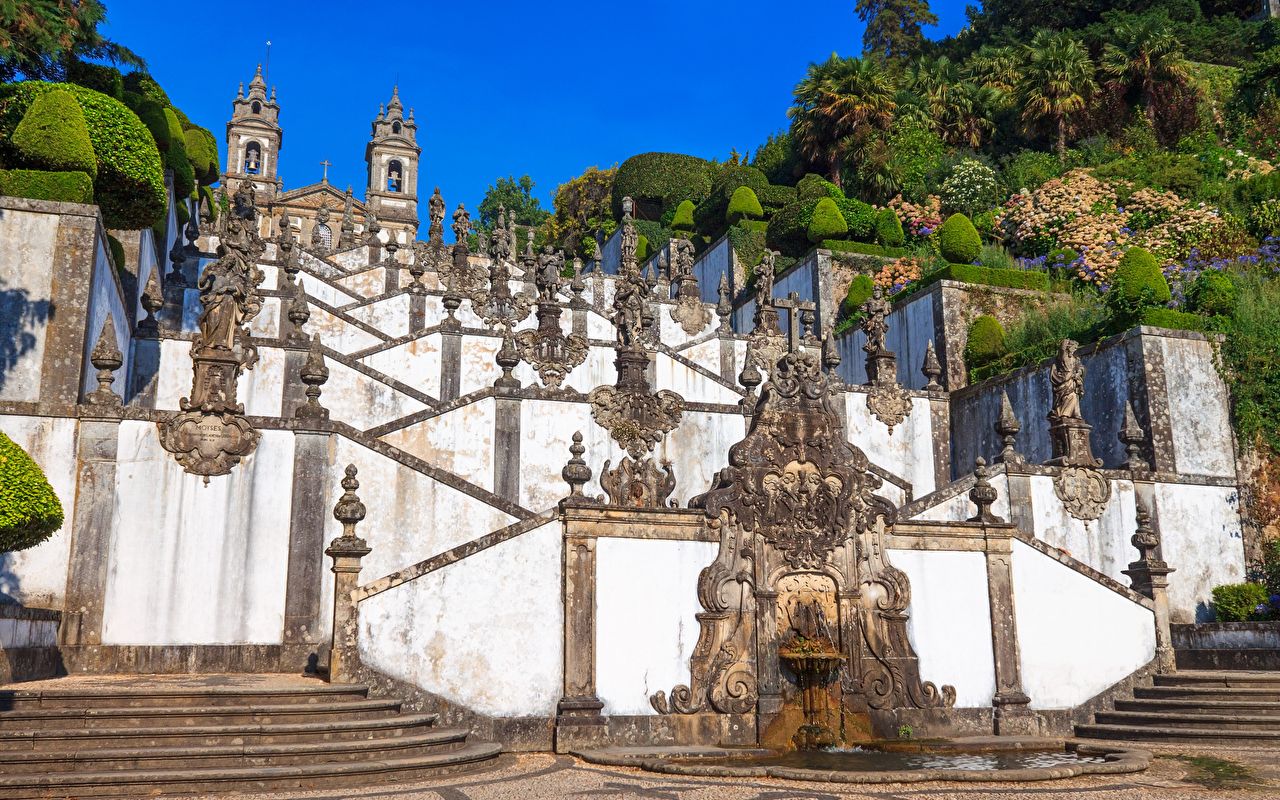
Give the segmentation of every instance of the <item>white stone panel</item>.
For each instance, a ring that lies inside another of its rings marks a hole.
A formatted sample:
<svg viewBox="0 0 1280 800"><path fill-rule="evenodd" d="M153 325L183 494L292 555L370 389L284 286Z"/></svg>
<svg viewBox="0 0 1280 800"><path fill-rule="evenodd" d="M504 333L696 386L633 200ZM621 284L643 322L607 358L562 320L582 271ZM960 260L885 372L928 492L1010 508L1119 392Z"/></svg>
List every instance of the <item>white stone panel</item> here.
<svg viewBox="0 0 1280 800"><path fill-rule="evenodd" d="M461 358L459 388L460 395L465 395L480 389L490 387L497 378L501 376L502 372L495 359L503 340L496 337L464 336L461 343Z"/></svg>
<svg viewBox="0 0 1280 800"><path fill-rule="evenodd" d="M338 279L337 283L342 286L348 291L362 297L371 297L379 295L385 291L386 271L383 267L377 267ZM347 258L337 259L343 267L350 269L361 269L368 261L368 252L366 248L360 248L343 254Z"/></svg>
<svg viewBox="0 0 1280 800"><path fill-rule="evenodd" d="M560 473L569 457L569 449L574 431L582 432L587 450L584 458L593 470L593 478L583 490L589 494L600 494L598 479L605 460L610 458L615 465L623 453L611 440L607 432L592 420L589 406L585 403L532 400L521 402L521 439L520 502L522 506L536 512L550 508L568 494L568 488Z"/></svg>
<svg viewBox="0 0 1280 800"><path fill-rule="evenodd" d="M966 521L976 514L977 509L968 496L968 492L964 491L953 497L939 503L912 517L911 519L931 521ZM990 476L989 482L997 491L997 498L991 509L992 513L1006 520L1010 520L1007 477L1001 473ZM886 494L881 490L880 494Z"/></svg>
<svg viewBox="0 0 1280 800"><path fill-rule="evenodd" d="M64 525L44 542L26 550L0 554L0 602L7 602L6 597L28 606L61 609L65 595L66 575L76 497L77 467L77 423L75 419L48 417L0 416L0 430L26 452L41 468L62 505Z"/></svg>
<svg viewBox="0 0 1280 800"><path fill-rule="evenodd" d="M299 273L298 278L302 283L304 289L309 296L331 307L338 308L356 301L360 298L356 295L345 291L327 282L306 273Z"/></svg>
<svg viewBox="0 0 1280 800"><path fill-rule="evenodd" d="M663 353L657 353L655 359L656 389L670 389L682 395L686 401L695 402L721 403L735 405L741 400L741 396L727 387L709 378ZM713 374L719 374L717 369Z"/></svg>
<svg viewBox="0 0 1280 800"><path fill-rule="evenodd" d="M1213 587L1244 580L1244 558L1238 494L1235 488L1168 484L1157 484L1155 488L1158 522L1161 538L1161 552L1165 561L1178 571L1169 576L1169 598L1173 622L1202 622L1211 620L1209 604Z"/></svg>
<svg viewBox="0 0 1280 800"><path fill-rule="evenodd" d="M281 299L276 297L263 297L262 302L262 309L248 323L247 327L250 334L255 337L273 339L280 337L280 326L282 315L281 310Z"/></svg>
<svg viewBox="0 0 1280 800"><path fill-rule="evenodd" d="M259 361L252 369L242 373L239 380L238 398L245 406L246 415L277 417L281 414L283 386L286 375L286 355L283 349L271 347L259 347ZM184 392L190 393L191 366L188 357L188 384Z"/></svg>
<svg viewBox="0 0 1280 800"><path fill-rule="evenodd" d="M566 387L588 394L595 388L602 385L615 385L617 376L615 364L616 352L612 347L590 347L585 361L573 370L564 382ZM531 369L532 380L540 385Z"/></svg>
<svg viewBox="0 0 1280 800"><path fill-rule="evenodd" d="M323 389L321 403L331 411L331 418L364 430L398 419L425 408L425 404L372 377L356 371L333 359L327 359L326 363L330 371L330 377Z"/></svg>
<svg viewBox="0 0 1280 800"><path fill-rule="evenodd" d="M720 361L721 339L714 338L680 351L682 356L715 374L720 375Z"/></svg>
<svg viewBox="0 0 1280 800"><path fill-rule="evenodd" d="M323 344L331 349L345 354L361 351L380 344L383 340L339 317L333 315L321 308L312 305L309 321L303 328L308 335L319 333Z"/></svg>
<svg viewBox="0 0 1280 800"><path fill-rule="evenodd" d="M1157 340L1163 354L1176 470L1183 474L1235 477L1234 437L1230 425L1230 403L1227 390L1214 364L1213 348L1208 341L1161 337Z"/></svg>
<svg viewBox="0 0 1280 800"><path fill-rule="evenodd" d="M97 389L96 371L89 360L109 313L113 320L116 334L116 343L123 358L123 365L115 374L117 379L112 388L121 395L126 392L132 357L132 321L126 311L117 277L109 261L105 237L97 241L92 278L82 355L81 395L85 395Z"/></svg>
<svg viewBox="0 0 1280 800"><path fill-rule="evenodd" d="M695 614L702 610L697 598L697 582L700 571L714 560L719 545L708 542L685 542L604 538L597 540L597 645L596 660L598 697L605 703L603 713L611 715L655 715L648 697L659 690L669 692L674 685L690 683L690 660L700 632Z"/></svg>
<svg viewBox="0 0 1280 800"><path fill-rule="evenodd" d="M346 312L353 318L366 323L392 338L403 336L409 333L409 321L411 300L409 294L399 294L370 304L352 307Z"/></svg>
<svg viewBox="0 0 1280 800"><path fill-rule="evenodd" d="M103 644L197 644L280 643L282 630L288 555L293 433L264 430L258 448L228 475L212 478L206 487L200 477L188 474L160 447L155 423L125 420L121 425L117 472L117 493L102 633Z"/></svg>
<svg viewBox="0 0 1280 800"><path fill-rule="evenodd" d="M17 352L6 356L0 375L0 400L33 402L39 399L42 363L48 318L52 311L51 304L50 272L59 220L56 215L8 209L0 217L0 240L5 244L0 249L0 314L4 319L4 328Z"/></svg>
<svg viewBox="0 0 1280 800"><path fill-rule="evenodd" d="M483 714L504 717L553 715L562 690L563 613L561 599L562 528L556 521L361 603L360 654L371 667ZM362 581L369 580L367 566Z"/></svg>
<svg viewBox="0 0 1280 800"><path fill-rule="evenodd" d="M431 334L364 357L361 362L372 368L432 397L438 397L440 389L440 334Z"/></svg>
<svg viewBox="0 0 1280 800"><path fill-rule="evenodd" d="M383 436L384 441L433 465L449 471L487 490L493 490L494 460L495 401L491 398L486 398Z"/></svg>
<svg viewBox="0 0 1280 800"><path fill-rule="evenodd" d="M909 609L908 636L919 658L921 678L940 686L953 685L957 693L956 708L990 707L995 688L994 666L985 554L976 552L920 551L890 550L889 561L908 575L911 588L911 603Z"/></svg>
<svg viewBox="0 0 1280 800"><path fill-rule="evenodd" d="M1064 551L1074 558L1126 585L1130 582L1122 572L1138 555L1129 540L1136 526L1136 512L1132 484L1127 481L1111 481L1111 497L1098 520L1082 521L1071 516L1055 492L1054 477L1034 476L1030 478L1034 510L1035 537Z"/></svg>
<svg viewBox="0 0 1280 800"><path fill-rule="evenodd" d="M865 452L871 462L911 483L914 497L920 497L935 490L933 440L930 401L926 398L912 398L910 414L891 431L872 415L867 405L867 394L859 390L843 394L846 410L847 438Z"/></svg>
<svg viewBox="0 0 1280 800"><path fill-rule="evenodd" d="M1148 663L1155 655L1153 612L1019 541L1014 541L1012 572L1023 689L1030 696L1032 709L1070 708L1083 703Z"/></svg>

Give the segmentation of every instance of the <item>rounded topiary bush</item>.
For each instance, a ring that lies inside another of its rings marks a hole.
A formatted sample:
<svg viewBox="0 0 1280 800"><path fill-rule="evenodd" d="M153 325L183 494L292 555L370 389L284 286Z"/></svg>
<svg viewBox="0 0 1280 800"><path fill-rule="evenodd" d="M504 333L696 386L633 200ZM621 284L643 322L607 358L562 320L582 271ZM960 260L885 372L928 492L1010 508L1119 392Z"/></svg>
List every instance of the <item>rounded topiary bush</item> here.
<svg viewBox="0 0 1280 800"><path fill-rule="evenodd" d="M123 77L123 86L125 91L137 94L150 101L156 103L162 107L166 107L172 104L167 94L159 84L148 74L144 72L134 71Z"/></svg>
<svg viewBox="0 0 1280 800"><path fill-rule="evenodd" d="M34 101L46 93L61 89L68 91L75 97L84 115L97 164L97 176L94 180L94 197L102 212L108 228L137 229L148 227L163 216L167 204L161 158L153 138L138 116L122 103L99 92L76 85L27 81L13 84L0 85L0 161L14 161L17 157L12 144L12 133Z"/></svg>
<svg viewBox="0 0 1280 800"><path fill-rule="evenodd" d="M905 242L905 232L899 218L893 209L885 208L876 213L874 225L875 238L878 243L887 247L901 247Z"/></svg>
<svg viewBox="0 0 1280 800"><path fill-rule="evenodd" d="M816 200L828 197L834 199L844 198L845 196L841 189L834 184L817 174L808 173L796 184L796 190L801 200Z"/></svg>
<svg viewBox="0 0 1280 800"><path fill-rule="evenodd" d="M1199 275L1193 283L1187 293L1187 300L1192 309L1210 316L1229 315L1235 307L1237 292L1236 286L1228 274L1219 270L1207 270Z"/></svg>
<svg viewBox="0 0 1280 800"><path fill-rule="evenodd" d="M63 523L63 510L60 502L39 466L16 444L0 431L0 552L9 552L27 549L48 539Z"/></svg>
<svg viewBox="0 0 1280 800"><path fill-rule="evenodd" d="M818 201L814 208L806 233L809 242L816 244L828 239L839 239L845 237L848 232L848 226L834 199L825 197Z"/></svg>
<svg viewBox="0 0 1280 800"><path fill-rule="evenodd" d="M876 214L874 207L860 200L849 198L834 200L846 222L848 233L848 238L858 241L866 242L873 238Z"/></svg>
<svg viewBox="0 0 1280 800"><path fill-rule="evenodd" d="M999 321L992 315L980 315L970 325L964 353L965 363L971 369L992 363L1006 354L1005 332Z"/></svg>
<svg viewBox="0 0 1280 800"><path fill-rule="evenodd" d="M177 196L182 197L189 195L194 189L196 184L195 171L188 157L185 142L185 135L178 117L173 108L165 108L164 113L170 144L165 156L165 166L174 173L174 186Z"/></svg>
<svg viewBox="0 0 1280 800"><path fill-rule="evenodd" d="M659 219L664 211L688 198L696 204L709 196L711 189L710 163L703 159L683 154L650 152L633 156L622 163L617 170L612 191L612 204L615 217L622 218L622 198L631 197L636 204L635 215L641 219Z"/></svg>
<svg viewBox="0 0 1280 800"><path fill-rule="evenodd" d="M695 204L690 200L685 199L676 208L671 221L671 229L689 232L694 231L694 214Z"/></svg>
<svg viewBox="0 0 1280 800"><path fill-rule="evenodd" d="M182 131L188 158L195 173L195 177L200 184L206 186L217 182L220 178L220 166L218 144L212 133L206 129L198 126L191 126Z"/></svg>
<svg viewBox="0 0 1280 800"><path fill-rule="evenodd" d="M734 224L745 219L761 219L764 215L763 209L754 191L749 186L739 186L733 193L726 212L726 219L730 224Z"/></svg>
<svg viewBox="0 0 1280 800"><path fill-rule="evenodd" d="M1171 300L1170 288L1157 260L1150 252L1138 247L1131 247L1123 255L1112 276L1111 285L1106 297L1107 303L1119 316L1131 316L1148 307L1163 305Z"/></svg>
<svg viewBox="0 0 1280 800"><path fill-rule="evenodd" d="M851 280L845 297L842 303L843 311L846 316L856 313L867 300L871 298L874 291L874 283L870 276L863 274L858 274Z"/></svg>
<svg viewBox="0 0 1280 800"><path fill-rule="evenodd" d="M972 263L978 256L981 251L981 239L970 219L962 214L957 213L950 216L939 229L939 245L940 253L945 260L951 263L966 264Z"/></svg>
<svg viewBox="0 0 1280 800"><path fill-rule="evenodd" d="M809 246L807 231L816 203L812 200L793 203L783 207L770 218L766 231L766 242L769 247L786 255L797 256L803 253Z"/></svg>
<svg viewBox="0 0 1280 800"><path fill-rule="evenodd" d="M66 72L67 76L67 81L99 92L118 100L122 100L124 94L123 77L121 72L114 67L89 63L76 60L68 64Z"/></svg>
<svg viewBox="0 0 1280 800"><path fill-rule="evenodd" d="M643 235L639 235L637 240L636 257L638 262L642 264L649 258L649 242L647 237Z"/></svg>
<svg viewBox="0 0 1280 800"><path fill-rule="evenodd" d="M66 90L55 90L44 94L34 100L14 130L11 139L21 164L32 168L53 171L83 171L92 178L97 176L97 164L84 115L75 97Z"/></svg>

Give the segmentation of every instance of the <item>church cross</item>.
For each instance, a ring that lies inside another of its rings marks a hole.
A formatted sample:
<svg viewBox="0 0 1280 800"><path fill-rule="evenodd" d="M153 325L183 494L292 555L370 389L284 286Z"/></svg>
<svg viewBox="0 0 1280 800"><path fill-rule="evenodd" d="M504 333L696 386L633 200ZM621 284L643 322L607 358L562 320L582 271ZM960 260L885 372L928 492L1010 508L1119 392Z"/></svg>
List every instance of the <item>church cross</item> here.
<svg viewBox="0 0 1280 800"><path fill-rule="evenodd" d="M789 345L791 350L796 350L803 335L799 311L816 311L816 305L808 301L801 301L797 292L792 291L785 299L774 300L773 305L778 308L786 309L788 313Z"/></svg>
<svg viewBox="0 0 1280 800"><path fill-rule="evenodd" d="M327 173L328 169L332 164L326 159L320 162L324 169L322 180L323 182L327 183Z"/></svg>

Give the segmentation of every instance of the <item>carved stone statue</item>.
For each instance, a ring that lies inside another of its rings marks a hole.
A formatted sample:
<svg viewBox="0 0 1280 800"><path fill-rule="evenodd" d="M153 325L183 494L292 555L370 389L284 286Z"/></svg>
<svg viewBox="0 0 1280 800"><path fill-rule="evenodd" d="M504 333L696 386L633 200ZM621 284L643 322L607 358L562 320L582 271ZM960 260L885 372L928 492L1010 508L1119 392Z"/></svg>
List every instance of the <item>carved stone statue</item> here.
<svg viewBox="0 0 1280 800"><path fill-rule="evenodd" d="M1076 353L1079 344L1069 339L1064 339L1060 345L1057 359L1050 370L1050 380L1053 396L1053 404L1051 416L1061 419L1082 419L1080 400L1084 390L1085 368L1081 360Z"/></svg>
<svg viewBox="0 0 1280 800"><path fill-rule="evenodd" d="M467 247L467 241L471 228L471 218L464 205L460 202L452 217L452 229L459 247Z"/></svg>

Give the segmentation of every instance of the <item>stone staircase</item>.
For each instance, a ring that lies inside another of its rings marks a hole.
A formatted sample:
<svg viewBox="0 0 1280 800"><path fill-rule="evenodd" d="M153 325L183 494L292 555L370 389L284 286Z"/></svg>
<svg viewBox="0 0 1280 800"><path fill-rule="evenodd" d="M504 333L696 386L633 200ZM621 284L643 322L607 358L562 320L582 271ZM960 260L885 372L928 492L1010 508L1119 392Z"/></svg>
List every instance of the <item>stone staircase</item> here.
<svg viewBox="0 0 1280 800"><path fill-rule="evenodd" d="M1116 700L1114 711L1096 712L1095 723L1075 726L1078 737L1157 743L1161 742L1271 746L1280 745L1280 672L1267 671L1207 670L1203 671L1183 671L1154 677L1153 685L1135 688L1133 699Z"/></svg>
<svg viewBox="0 0 1280 800"><path fill-rule="evenodd" d="M365 685L335 685L292 675L80 676L8 686L0 690L0 798L55 798L99 796L142 796L162 793L256 791L355 786L432 777L491 765L502 749L498 745L469 742L467 730L437 727L435 715L403 713L397 699L370 699Z"/></svg>

